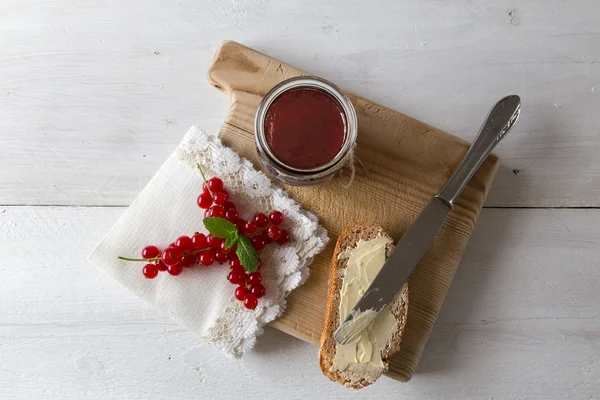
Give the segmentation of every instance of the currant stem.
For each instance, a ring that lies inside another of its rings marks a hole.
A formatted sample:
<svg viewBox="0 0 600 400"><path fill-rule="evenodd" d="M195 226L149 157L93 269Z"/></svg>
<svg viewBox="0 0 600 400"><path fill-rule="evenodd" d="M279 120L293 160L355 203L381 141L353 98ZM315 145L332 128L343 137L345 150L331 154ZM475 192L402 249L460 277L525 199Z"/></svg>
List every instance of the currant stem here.
<svg viewBox="0 0 600 400"><path fill-rule="evenodd" d="M197 163L196 165L198 170L199 170L201 174L207 189L211 195L211 197L214 197L214 195L213 193L208 186L207 180L201 167L200 164Z"/></svg>
<svg viewBox="0 0 600 400"><path fill-rule="evenodd" d="M142 262L146 262L159 260L162 259L162 258L163 257L159 256L152 258L130 258L126 257L118 256L118 259L126 261ZM204 251L212 250L210 249L212 248L208 247L207 248L195 250L190 252L182 253L181 256L194 255L195 255Z"/></svg>
<svg viewBox="0 0 600 400"><path fill-rule="evenodd" d="M199 254L200 253L206 251L211 250L211 247L207 247L207 248L195 250L187 253L183 253L182 256L191 255Z"/></svg>
<svg viewBox="0 0 600 400"><path fill-rule="evenodd" d="M118 260L119 259L127 261L149 261L155 261L161 259L161 257L160 256L152 258L130 258L126 257L118 256Z"/></svg>

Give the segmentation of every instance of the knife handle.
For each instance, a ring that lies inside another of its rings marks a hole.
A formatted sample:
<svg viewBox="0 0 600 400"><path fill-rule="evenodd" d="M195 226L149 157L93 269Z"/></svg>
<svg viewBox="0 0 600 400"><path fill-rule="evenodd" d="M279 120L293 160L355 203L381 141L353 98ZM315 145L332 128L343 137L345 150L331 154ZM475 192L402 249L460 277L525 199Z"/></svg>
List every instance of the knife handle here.
<svg viewBox="0 0 600 400"><path fill-rule="evenodd" d="M480 130L478 135L460 164L448 181L436 196L444 201L451 207L462 192L472 177L486 159L492 150L509 131L514 125L517 120L520 113L521 105L519 96L515 95L511 95L502 99L491 109Z"/></svg>

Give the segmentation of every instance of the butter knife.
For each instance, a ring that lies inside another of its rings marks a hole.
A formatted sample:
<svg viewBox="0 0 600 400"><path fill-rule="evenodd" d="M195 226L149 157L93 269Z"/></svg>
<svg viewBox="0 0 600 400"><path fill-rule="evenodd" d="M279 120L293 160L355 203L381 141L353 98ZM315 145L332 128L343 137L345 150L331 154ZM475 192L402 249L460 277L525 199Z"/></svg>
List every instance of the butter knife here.
<svg viewBox="0 0 600 400"><path fill-rule="evenodd" d="M394 297L406 281L433 242L436 235L454 204L472 177L486 159L492 150L514 125L518 118L521 109L520 98L516 95L510 95L499 101L490 111L473 143L459 166L438 194L432 199L398 243L390 256L365 293L335 332L334 339L341 344L346 344L357 340L362 332L370 325L379 313Z"/></svg>

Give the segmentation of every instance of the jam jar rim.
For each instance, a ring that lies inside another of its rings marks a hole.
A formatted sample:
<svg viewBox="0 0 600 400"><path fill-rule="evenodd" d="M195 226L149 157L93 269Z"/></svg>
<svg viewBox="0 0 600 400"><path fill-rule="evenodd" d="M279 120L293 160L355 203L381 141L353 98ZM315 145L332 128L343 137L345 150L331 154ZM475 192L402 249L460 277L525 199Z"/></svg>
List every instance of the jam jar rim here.
<svg viewBox="0 0 600 400"><path fill-rule="evenodd" d="M357 134L357 118L355 109L349 98L343 93L341 89L332 83L322 78L311 76L300 76L287 79L276 85L268 91L261 101L255 116L255 125L256 141L259 149L267 155L269 159L281 168L294 173L305 174L314 174L327 171L339 164L338 168L341 167L341 161L352 151L356 142ZM303 88L320 90L337 102L344 114L346 122L344 140L342 146L336 155L326 163L313 168L305 169L293 167L285 163L276 157L266 140L264 129L264 123L268 110L275 100L284 93L293 90Z"/></svg>

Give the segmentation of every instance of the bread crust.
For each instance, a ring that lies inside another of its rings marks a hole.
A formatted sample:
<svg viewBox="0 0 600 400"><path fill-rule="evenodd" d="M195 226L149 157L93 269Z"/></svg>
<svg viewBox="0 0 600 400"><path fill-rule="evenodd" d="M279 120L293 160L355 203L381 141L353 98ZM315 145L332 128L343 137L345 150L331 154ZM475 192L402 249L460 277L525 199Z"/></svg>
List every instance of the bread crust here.
<svg viewBox="0 0 600 400"><path fill-rule="evenodd" d="M371 382L364 380L352 384L350 379L341 372L335 371L330 371L336 353L336 343L333 335L339 324L339 309L340 293L343 281L341 271L347 267L347 260L338 260L339 254L350 247L354 247L359 240L369 240L379 236L385 236L389 237L379 225L373 222L360 222L347 227L338 238L331 263L328 284L327 304L325 313L323 329L320 342L319 357L319 364L322 371L329 379L355 389L359 389L368 386ZM398 322L397 331L392 333L382 356L386 368L381 368L375 380L387 369L388 359L400 349L401 340L407 318L408 306L408 283L406 283L391 303L390 310ZM386 248L386 259L394 249L394 244L389 244Z"/></svg>

